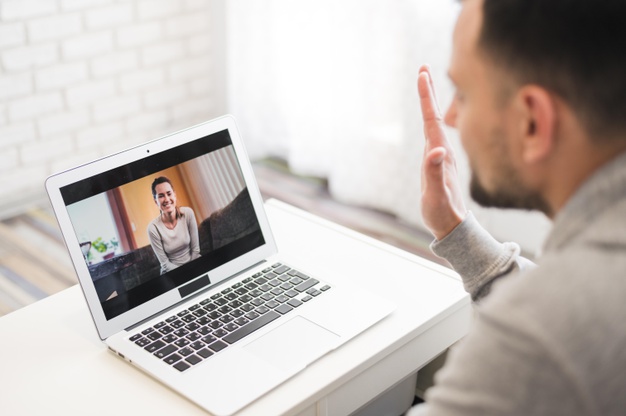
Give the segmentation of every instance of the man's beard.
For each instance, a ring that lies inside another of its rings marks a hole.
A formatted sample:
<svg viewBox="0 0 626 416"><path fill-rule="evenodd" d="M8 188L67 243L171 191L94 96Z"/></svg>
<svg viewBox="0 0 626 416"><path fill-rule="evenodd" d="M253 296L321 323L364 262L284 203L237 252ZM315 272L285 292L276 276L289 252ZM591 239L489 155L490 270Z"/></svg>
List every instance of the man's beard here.
<svg viewBox="0 0 626 416"><path fill-rule="evenodd" d="M551 212L550 208L542 196L535 192L525 189L519 180L516 174L509 166L501 169L501 178L495 191L491 192L487 191L477 178L476 174L472 172L470 187L470 194L473 200L484 207L512 209L537 210L549 216Z"/></svg>

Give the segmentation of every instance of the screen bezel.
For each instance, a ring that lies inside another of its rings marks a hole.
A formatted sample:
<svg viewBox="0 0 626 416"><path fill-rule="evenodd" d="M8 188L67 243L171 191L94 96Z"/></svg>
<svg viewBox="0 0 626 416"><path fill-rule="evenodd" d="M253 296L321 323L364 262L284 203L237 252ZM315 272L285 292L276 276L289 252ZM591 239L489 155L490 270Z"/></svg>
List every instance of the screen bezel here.
<svg viewBox="0 0 626 416"><path fill-rule="evenodd" d="M238 131L234 117L228 115L171 134L121 152L51 176L46 181L46 188L61 231L98 333L102 340L120 331L130 327L209 288L276 253L277 249L264 209L263 202L249 159ZM168 150L219 132L224 130L228 131L252 204L254 208L263 238L264 244L226 263L191 279L188 283L208 274L211 284L182 297L177 287L168 291L111 319L107 319L104 312L71 222L61 190L65 187L91 177L161 153Z"/></svg>

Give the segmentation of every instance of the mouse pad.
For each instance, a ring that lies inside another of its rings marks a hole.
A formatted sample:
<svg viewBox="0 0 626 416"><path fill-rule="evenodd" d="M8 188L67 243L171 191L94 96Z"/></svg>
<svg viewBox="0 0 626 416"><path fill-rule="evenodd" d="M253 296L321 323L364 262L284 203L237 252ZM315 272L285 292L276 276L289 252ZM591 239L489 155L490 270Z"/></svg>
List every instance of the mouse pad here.
<svg viewBox="0 0 626 416"><path fill-rule="evenodd" d="M336 347L339 336L300 316L296 316L267 334L252 342L245 347L247 351L279 368L287 370L306 367L307 365Z"/></svg>

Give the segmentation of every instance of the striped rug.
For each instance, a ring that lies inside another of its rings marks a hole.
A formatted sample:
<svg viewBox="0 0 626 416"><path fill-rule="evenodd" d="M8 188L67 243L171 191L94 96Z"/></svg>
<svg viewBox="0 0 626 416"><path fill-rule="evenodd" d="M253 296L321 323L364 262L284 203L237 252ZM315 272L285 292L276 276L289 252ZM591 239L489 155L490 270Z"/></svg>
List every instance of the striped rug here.
<svg viewBox="0 0 626 416"><path fill-rule="evenodd" d="M46 208L35 208L25 213L4 221L0 225L0 314L5 314L78 283L75 274L64 245L54 217L50 210Z"/></svg>
<svg viewBox="0 0 626 416"><path fill-rule="evenodd" d="M76 284L77 280L51 209L47 205L32 209L19 215L0 222L0 316L8 313ZM400 222L388 214L364 208L345 205L336 201L330 196L326 182L320 179L293 175L281 160L268 159L254 164L255 173L264 198L275 198L405 250L436 261L441 261L432 255L428 247L431 237L423 232Z"/></svg>

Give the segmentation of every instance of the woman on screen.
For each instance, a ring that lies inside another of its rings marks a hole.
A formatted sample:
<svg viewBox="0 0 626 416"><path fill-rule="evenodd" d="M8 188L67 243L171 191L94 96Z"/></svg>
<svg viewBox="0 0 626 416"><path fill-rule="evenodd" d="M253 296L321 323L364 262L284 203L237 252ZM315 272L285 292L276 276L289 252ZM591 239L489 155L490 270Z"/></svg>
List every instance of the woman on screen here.
<svg viewBox="0 0 626 416"><path fill-rule="evenodd" d="M148 227L148 234L151 245L161 265L161 275L190 261L200 257L198 230L194 212L190 207L177 207L176 194L170 181L167 177L162 176L155 179L152 184L152 191L153 199L160 211L160 215L151 222Z"/></svg>

